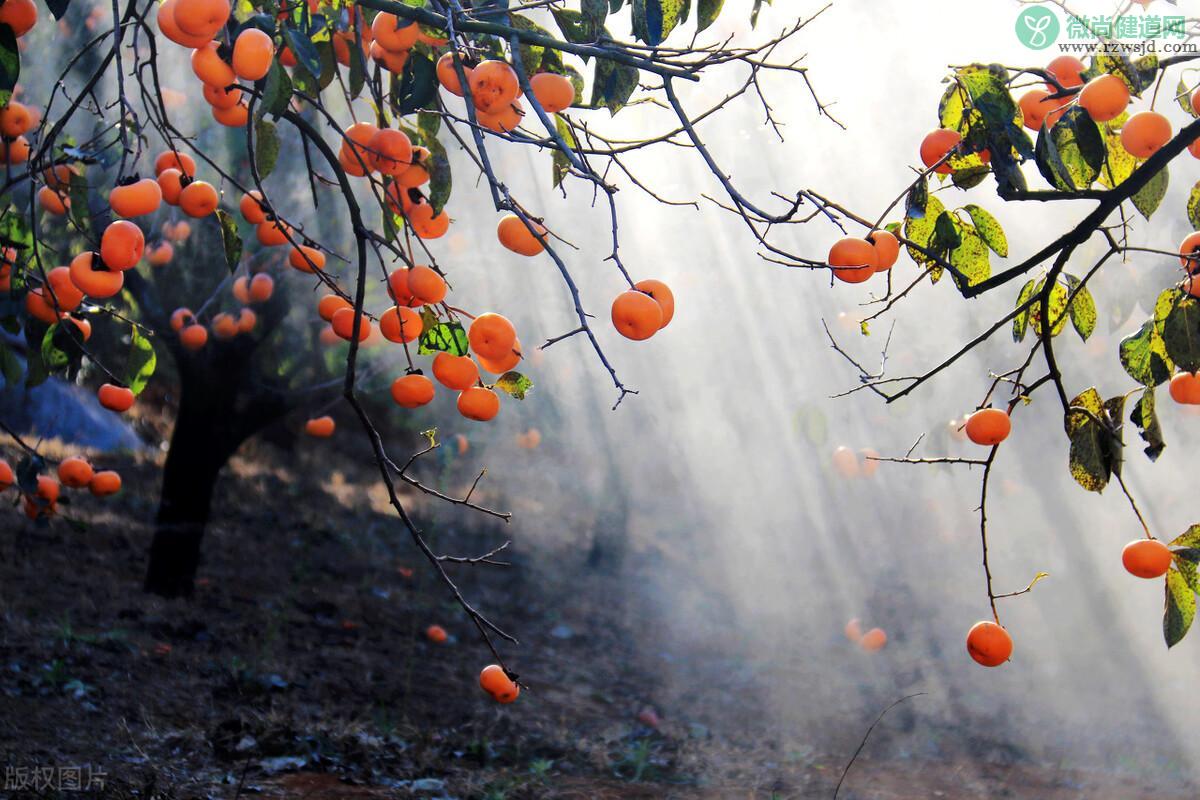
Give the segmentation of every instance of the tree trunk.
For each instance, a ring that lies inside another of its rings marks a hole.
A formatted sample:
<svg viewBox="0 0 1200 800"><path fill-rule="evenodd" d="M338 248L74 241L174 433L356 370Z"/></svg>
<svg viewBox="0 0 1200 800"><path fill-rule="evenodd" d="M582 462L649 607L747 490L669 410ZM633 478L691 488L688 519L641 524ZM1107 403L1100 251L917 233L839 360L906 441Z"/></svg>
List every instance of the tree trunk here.
<svg viewBox="0 0 1200 800"><path fill-rule="evenodd" d="M240 346L237 341L210 346L203 351L177 359L181 380L181 401L165 464L156 525L144 587L146 591L168 597L190 596L200 557L200 547L209 516L216 481L223 466L245 440L290 411L284 394L271 388L251 388L253 346Z"/></svg>

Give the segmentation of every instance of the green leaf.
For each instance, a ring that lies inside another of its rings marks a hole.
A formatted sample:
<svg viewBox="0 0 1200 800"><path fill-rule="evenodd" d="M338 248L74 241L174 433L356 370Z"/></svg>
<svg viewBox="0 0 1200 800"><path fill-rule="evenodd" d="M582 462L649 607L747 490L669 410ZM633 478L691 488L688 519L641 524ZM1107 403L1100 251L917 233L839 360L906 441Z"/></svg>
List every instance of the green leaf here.
<svg viewBox="0 0 1200 800"><path fill-rule="evenodd" d="M429 355L441 352L447 352L456 356L468 355L469 350L469 344L466 332L461 323L454 321L449 322L441 322L431 325L426 325L419 339L418 353L422 355Z"/></svg>
<svg viewBox="0 0 1200 800"><path fill-rule="evenodd" d="M1031 310L1028 308L1014 316L1012 332L1014 343L1020 343L1025 337L1028 327ZM1036 281L1031 279L1021 289L1015 304L1015 308L1020 308L1033 298Z"/></svg>
<svg viewBox="0 0 1200 800"><path fill-rule="evenodd" d="M815 447L822 447L828 442L828 420L819 406L806 404L798 408L794 419L796 428L805 438L808 443Z"/></svg>
<svg viewBox="0 0 1200 800"><path fill-rule="evenodd" d="M587 24L593 31L598 32L603 29L604 22L609 12L609 5L607 0L582 0L581 5L581 12Z"/></svg>
<svg viewBox="0 0 1200 800"><path fill-rule="evenodd" d="M1072 476L1080 486L1089 491L1101 492L1107 485L1113 473L1120 469L1122 443L1120 437L1120 426L1123 416L1123 408L1117 409L1115 400L1104 404L1095 388L1090 388L1072 400L1065 416L1065 428L1070 442L1069 467ZM1117 411L1115 417L1109 414Z"/></svg>
<svg viewBox="0 0 1200 800"><path fill-rule="evenodd" d="M915 218L921 218L925 216L925 209L928 202L928 182L926 177L920 177L910 188L906 196L906 217Z"/></svg>
<svg viewBox="0 0 1200 800"><path fill-rule="evenodd" d="M903 224L904 238L911 242L929 250L933 238L937 221L944 212L944 204L934 195L926 193L926 201L920 216L907 216ZM927 267L936 267L936 262L912 246L907 247L909 255L917 264Z"/></svg>
<svg viewBox="0 0 1200 800"><path fill-rule="evenodd" d="M627 103L638 85L639 75L638 69L606 59L597 59L596 64L591 105L595 107L607 107L613 116Z"/></svg>
<svg viewBox="0 0 1200 800"><path fill-rule="evenodd" d="M283 32L285 41L298 61L298 65L303 66L312 77L318 81L322 78L322 59L316 45L309 37L293 26L287 25Z"/></svg>
<svg viewBox="0 0 1200 800"><path fill-rule="evenodd" d="M533 388L533 383L529 378L521 373L513 371L509 371L500 376L495 383L495 387L504 391L514 398L519 400L523 400L528 392Z"/></svg>
<svg viewBox="0 0 1200 800"><path fill-rule="evenodd" d="M429 190L429 201L436 215L441 213L450 198L452 191L452 174L449 159L445 148L435 135L425 135L420 138L424 145L430 152L426 167L430 175Z"/></svg>
<svg viewBox="0 0 1200 800"><path fill-rule="evenodd" d="M280 149L280 143L275 124L264 118L260 118L255 123L255 160L260 179L264 179L272 173L277 162Z"/></svg>
<svg viewBox="0 0 1200 800"><path fill-rule="evenodd" d="M544 46L521 41L518 50L526 75L531 76L540 70L546 50ZM550 38L554 38L548 31L525 17L520 15L513 15L510 20L512 26L516 29L539 34Z"/></svg>
<svg viewBox="0 0 1200 800"><path fill-rule="evenodd" d="M1196 183L1189 194L1186 208L1188 219L1193 229L1200 229L1200 182Z"/></svg>
<svg viewBox="0 0 1200 800"><path fill-rule="evenodd" d="M1070 320L1081 339L1085 341L1094 333L1097 320L1097 312L1095 303L1089 289L1081 285L1080 279L1073 275L1064 273L1069 293L1074 295L1070 300L1068 311Z"/></svg>
<svg viewBox="0 0 1200 800"><path fill-rule="evenodd" d="M18 47L17 40L12 28L6 24L0 24L0 105L5 105L9 102L20 75L20 53Z"/></svg>
<svg viewBox="0 0 1200 800"><path fill-rule="evenodd" d="M552 9L553 17L566 40L575 43L589 43L595 40L598 30L589 19L580 11L572 9L557 9Z"/></svg>
<svg viewBox="0 0 1200 800"><path fill-rule="evenodd" d="M1145 219L1149 220L1153 213L1157 210L1165 196L1168 188L1169 176L1167 165L1164 165L1162 169L1158 172L1137 192L1132 196L1131 201Z"/></svg>
<svg viewBox="0 0 1200 800"><path fill-rule="evenodd" d="M656 46L663 42L680 21L685 4L683 0L633 0L631 10L634 37L650 45Z"/></svg>
<svg viewBox="0 0 1200 800"><path fill-rule="evenodd" d="M285 112L293 92L292 82L286 71L278 60L274 60L266 77L261 101L258 108L260 115L270 114L277 119Z"/></svg>
<svg viewBox="0 0 1200 800"><path fill-rule="evenodd" d="M1191 97L1194 92L1189 90L1188 86L1181 77L1177 85L1176 92L1176 101L1183 110L1187 114L1194 119L1200 117L1196 112L1191 101Z"/></svg>
<svg viewBox="0 0 1200 800"><path fill-rule="evenodd" d="M1191 525L1185 532L1169 543L1170 547L1176 547L1195 548L1200 547L1200 523Z"/></svg>
<svg viewBox="0 0 1200 800"><path fill-rule="evenodd" d="M1144 452L1151 461L1155 461L1165 447L1162 431L1155 409L1155 393L1153 387L1147 387L1142 393L1130 416L1130 420L1138 429L1141 437L1147 444Z"/></svg>
<svg viewBox="0 0 1200 800"><path fill-rule="evenodd" d="M1165 609L1163 623L1164 638L1169 649L1183 639L1192 624L1196 612L1195 594L1179 571L1172 569L1167 572L1165 591Z"/></svg>
<svg viewBox="0 0 1200 800"><path fill-rule="evenodd" d="M957 230L959 243L949 251L948 260L957 272L953 276L956 284L960 290L977 284L988 278L991 274L988 247L973 225L953 216L953 224Z"/></svg>
<svg viewBox="0 0 1200 800"><path fill-rule="evenodd" d="M128 378L126 382L129 389L136 395L142 392L155 371L157 362L156 354L152 343L149 338L143 335L137 326L132 326L131 331L131 348L127 366Z"/></svg>
<svg viewBox="0 0 1200 800"><path fill-rule="evenodd" d="M1138 165L1137 159L1125 149L1121 141L1120 131L1129 115L1126 111L1116 119L1103 123L1100 128L1104 141L1106 154L1105 163L1097 180L1106 188L1114 188L1129 178Z"/></svg>
<svg viewBox="0 0 1200 800"><path fill-rule="evenodd" d="M69 362L69 356L61 349L56 341L56 336L61 330L61 323L55 323L47 328L40 345L42 361L49 372L56 372L65 368Z"/></svg>
<svg viewBox="0 0 1200 800"><path fill-rule="evenodd" d="M240 261L243 249L243 243L236 220L231 214L219 208L215 211L221 230L222 242L227 266L231 274L236 270Z"/></svg>
<svg viewBox="0 0 1200 800"><path fill-rule="evenodd" d="M1074 191L1088 188L1097 178L1105 161L1106 153L1104 139L1095 123L1084 109L1072 105L1054 126L1042 129L1038 136L1035 157L1039 169L1048 182L1064 191Z"/></svg>
<svg viewBox="0 0 1200 800"><path fill-rule="evenodd" d="M431 58L414 50L410 54L402 74L398 79L393 75L391 104L395 113L400 117L428 107L436 100L438 86L435 63Z"/></svg>
<svg viewBox="0 0 1200 800"><path fill-rule="evenodd" d="M75 226L87 236L93 231L93 220L90 208L89 191L86 175L73 171L68 180L68 196L70 200L70 216Z"/></svg>
<svg viewBox="0 0 1200 800"><path fill-rule="evenodd" d="M5 382L3 386L7 389L14 388L20 383L23 371L20 362L17 357L9 348L0 343L0 376L2 374Z"/></svg>
<svg viewBox="0 0 1200 800"><path fill-rule="evenodd" d="M1162 336L1166 350L1172 361L1180 368L1188 372L1194 372L1200 369L1200 302L1188 297L1181 298L1167 314L1162 326Z"/></svg>
<svg viewBox="0 0 1200 800"><path fill-rule="evenodd" d="M1005 233L997 220L986 210L976 204L968 204L964 208L970 216L979 235L991 250L1003 258L1008 256L1008 245Z"/></svg>
<svg viewBox="0 0 1200 800"><path fill-rule="evenodd" d="M571 165L567 156L556 148L553 153L552 162L553 171L552 180L552 185L557 188L569 172ZM565 118L560 115L556 115L556 129L558 134L568 147L574 150L578 145L573 131Z"/></svg>
<svg viewBox="0 0 1200 800"><path fill-rule="evenodd" d="M697 28L697 32L703 31L712 25L717 19L723 8L724 0L699 0L698 5Z"/></svg>
<svg viewBox="0 0 1200 800"><path fill-rule="evenodd" d="M348 44L349 55L348 76L348 87L351 99L355 99L361 94L366 82L367 69L366 59L361 47L357 46L352 39Z"/></svg>
<svg viewBox="0 0 1200 800"><path fill-rule="evenodd" d="M1067 312L1068 288L1056 280L1050 290L1048 301L1048 315L1051 323L1049 332L1052 337L1059 335L1065 327L1069 316ZM1036 287L1034 293L1038 298L1030 308L1030 323L1032 328L1037 335L1041 336L1043 332L1043 304L1040 297L1045 287L1044 278Z"/></svg>
<svg viewBox="0 0 1200 800"><path fill-rule="evenodd" d="M1153 321L1147 320L1138 331L1122 340L1119 346L1119 353L1121 364L1130 377L1142 385L1149 387L1160 385L1170 379L1173 369L1173 364L1166 350L1165 344Z"/></svg>

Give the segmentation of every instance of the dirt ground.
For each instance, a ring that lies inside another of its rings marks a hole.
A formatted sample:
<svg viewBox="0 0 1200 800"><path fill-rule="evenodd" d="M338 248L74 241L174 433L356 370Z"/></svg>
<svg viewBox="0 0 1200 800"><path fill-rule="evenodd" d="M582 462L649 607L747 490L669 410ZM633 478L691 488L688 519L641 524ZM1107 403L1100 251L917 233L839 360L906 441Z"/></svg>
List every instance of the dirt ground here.
<svg viewBox="0 0 1200 800"><path fill-rule="evenodd" d="M530 664L529 689L514 706L497 707L474 684L487 653L400 530L365 468L327 473L327 461L255 443L235 460L220 483L196 596L190 601L162 601L139 591L158 484L158 460L149 456L104 458L124 474L126 491L106 502L81 497L66 513L74 520L36 529L11 509L0 514L0 764L5 770L5 796L216 798L252 797L327 798L827 798L866 727L860 718L846 720L844 735L801 751L785 751L757 724L762 712L721 666L698 653L688 663L698 686L724 685L722 697L661 686L647 658L639 597L620 590L614 576L589 574L580 566L546 570L515 546L512 570L465 568L456 571L466 593L493 617L521 635L520 662ZM1175 793L1121 778L1091 776L989 755L933 761L874 756L868 746L841 789L841 798L1026 798L1112 800L1195 798L1194 788ZM496 543L496 528L436 527L439 549L473 555ZM61 771L37 784L31 770L68 766L95 770L90 792L73 791ZM435 646L422 633L433 622L451 631L451 642Z"/></svg>

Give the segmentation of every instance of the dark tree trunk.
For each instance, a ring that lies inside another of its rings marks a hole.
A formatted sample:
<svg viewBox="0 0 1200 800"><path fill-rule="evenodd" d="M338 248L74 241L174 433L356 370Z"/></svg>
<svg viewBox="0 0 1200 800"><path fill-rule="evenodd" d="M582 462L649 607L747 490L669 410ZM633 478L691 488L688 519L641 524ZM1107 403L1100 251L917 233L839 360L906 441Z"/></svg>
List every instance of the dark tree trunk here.
<svg viewBox="0 0 1200 800"><path fill-rule="evenodd" d="M181 381L181 401L164 469L160 502L144 587L146 591L168 597L190 596L200 557L200 547L209 516L216 481L223 466L244 441L291 410L283 392L256 385L251 363L254 349L252 343L235 341L224 343L214 343L201 352L177 358Z"/></svg>

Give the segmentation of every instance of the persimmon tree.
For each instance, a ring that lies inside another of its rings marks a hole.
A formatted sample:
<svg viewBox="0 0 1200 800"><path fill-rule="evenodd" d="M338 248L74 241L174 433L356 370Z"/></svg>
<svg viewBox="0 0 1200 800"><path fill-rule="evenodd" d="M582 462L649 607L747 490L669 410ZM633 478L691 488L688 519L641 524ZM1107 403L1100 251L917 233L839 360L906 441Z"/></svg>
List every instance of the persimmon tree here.
<svg viewBox="0 0 1200 800"><path fill-rule="evenodd" d="M470 604L451 577L457 565L499 564L506 542L483 554L460 556L433 551L400 497L401 484L478 513L509 518L472 500L476 486L456 497L415 478L412 467L441 444L430 430L427 447L402 459L393 455L367 403L364 373L404 364L389 393L401 410L424 406L440 391L455 391L460 415L483 423L501 413L500 393L520 400L532 387L515 327L501 313L472 307L470 286L450 286L438 250L457 203L489 203L499 215L496 237L513 253L552 261L576 323L539 346L584 336L619 403L634 391L623 382L596 335L595 299L583 296L559 251L564 243L539 212L510 189L492 154L500 148L531 148L546 155L547 179L557 188L592 192L608 208L612 250L599 255L629 286L609 302L611 325L628 339L645 340L670 323L675 301L666 284L640 275L620 249L618 189L654 192L625 162L627 154L652 148L678 153L688 143L727 181L694 127L738 96L757 97L771 120L759 78L771 71L809 83L799 61L773 61L775 52L810 22L801 18L742 47L707 31L723 10L722 0L589 0L512 5L504 0L305 0L119 0L85 10L67 0L3 0L0 7L0 121L6 174L0 187L3 325L24 337L26 370L8 348L2 354L6 381L34 384L52 375L86 379L105 408L125 414L155 377L160 355L169 354L180 395L145 588L167 596L190 595L217 473L243 440L296 410L307 411L306 432L317 439L335 434L336 422L322 412L332 401L345 403L367 440L396 517L500 664L480 680L499 702L513 702L519 691L495 644L516 639ZM0 487L15 483L28 517L46 525L58 513L61 487L88 487L98 497L119 490L119 476L73 456L55 465L10 429L21 456L15 470L0 463ZM27 86L20 73L48 24L46 15L81 27L56 79ZM651 101L673 110L678 124L631 140L605 134L606 122L628 105ZM737 90L697 110L685 109L674 87L727 69L745 75ZM344 357L331 380L327 353L289 335L288 316L321 321L321 341L344 343ZM234 147L226 153L184 120L201 98ZM290 202L275 170L296 163L310 202ZM185 56L192 69L183 92L164 83L165 70ZM393 355L367 364L369 343L382 338ZM318 287L321 297L305 304L288 285ZM471 174L451 176L453 151ZM612 28L631 26L632 41Z"/></svg>
<svg viewBox="0 0 1200 800"><path fill-rule="evenodd" d="M1124 480L1126 420L1138 430L1146 457L1153 462L1167 445L1156 408L1163 385L1175 403L1200 404L1200 283L1200 232L1180 242L1164 242L1149 222L1154 215L1175 214L1200 231L1200 181L1191 190L1185 208L1161 208L1171 175L1195 175L1200 149L1200 79L1193 55L1125 57L1116 43L1096 35L1103 46L1087 62L1063 55L1044 65L982 63L950 67L933 119L937 127L916 148L921 163L912 181L873 220L814 190L802 190L778 214L759 209L728 183L729 207L756 232L764 259L798 269L831 270L836 281L877 285L858 322L865 336L874 322L902 313L905 300L923 290L956 291L965 300L1009 292L1012 307L965 342L954 343L945 359L916 374L896 375L869 369L825 326L830 343L858 372L858 384L842 395L870 391L889 404L915 393L995 337L1008 332L1017 351L1012 364L990 371L977 409L950 427L986 450L977 458L916 453L922 441L901 457L866 456L868 462L959 466L982 471L978 510L986 595L991 615L968 631L967 650L979 664L995 667L1008 661L1014 642L1001 623L996 601L1028 593L1045 574L1039 572L1026 587L1002 592L994 584L988 549L989 485L1020 409L1048 391L1062 410L1068 471L1083 489L1099 493L1115 481L1144 534L1120 554L1125 568L1136 577L1165 581L1164 635L1168 648L1183 639L1194 618L1200 559L1200 523L1177 535L1155 536ZM1069 326L1085 341L1096 329L1098 308L1089 288L1097 276L1132 257L1174 264L1180 269L1177 283L1162 286L1148 319L1112 353L1129 379L1124 391L1108 397L1090 383L1083 366L1061 361L1054 342ZM1090 204L1071 227L1038 238L1022 235L1035 246L1001 269L992 260L1010 257L1010 244L999 219L1002 204ZM811 220L815 215L833 222L845 234L824 257L807 257L774 244L771 229ZM992 181L999 203L990 209L971 202L955 207L955 193ZM835 464L844 475L864 468L851 451L836 452ZM894 269L899 245L903 245L918 271L904 277ZM1085 260L1082 249L1095 241L1101 244L1100 256ZM1200 22L1189 18L1185 29L1194 36Z"/></svg>

